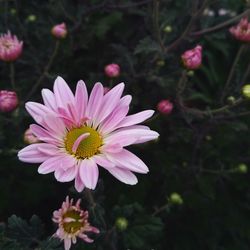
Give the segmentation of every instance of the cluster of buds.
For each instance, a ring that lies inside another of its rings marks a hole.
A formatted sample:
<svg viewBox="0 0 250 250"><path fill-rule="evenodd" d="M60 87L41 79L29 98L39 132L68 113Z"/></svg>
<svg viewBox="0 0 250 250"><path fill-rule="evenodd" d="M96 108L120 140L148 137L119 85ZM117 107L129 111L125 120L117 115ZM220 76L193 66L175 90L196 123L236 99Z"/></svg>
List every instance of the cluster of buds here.
<svg viewBox="0 0 250 250"><path fill-rule="evenodd" d="M239 40L243 42L250 42L250 23L249 23L247 18L242 18L239 23L235 26L231 27L229 30L231 34L235 37L235 39Z"/></svg>

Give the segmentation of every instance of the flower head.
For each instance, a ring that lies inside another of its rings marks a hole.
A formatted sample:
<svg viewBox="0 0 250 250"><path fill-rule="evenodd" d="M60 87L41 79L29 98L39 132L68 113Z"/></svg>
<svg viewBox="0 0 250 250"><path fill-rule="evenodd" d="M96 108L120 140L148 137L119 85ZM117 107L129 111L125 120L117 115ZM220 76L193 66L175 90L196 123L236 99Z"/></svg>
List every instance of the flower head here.
<svg viewBox="0 0 250 250"><path fill-rule="evenodd" d="M167 115L171 113L173 109L173 105L169 100L165 99L163 100L161 100L157 105L157 110L161 113L165 115Z"/></svg>
<svg viewBox="0 0 250 250"><path fill-rule="evenodd" d="M111 78L118 77L120 74L120 66L117 64L111 63L113 64L110 64L106 66L105 66L104 70L106 75Z"/></svg>
<svg viewBox="0 0 250 250"><path fill-rule="evenodd" d="M37 137L33 134L30 128L26 130L24 134L24 142L28 144L31 144L40 142Z"/></svg>
<svg viewBox="0 0 250 250"><path fill-rule="evenodd" d="M242 18L238 24L239 25L234 26L229 29L230 33L238 40L245 42L250 42L250 23L249 23L247 18Z"/></svg>
<svg viewBox="0 0 250 250"><path fill-rule="evenodd" d="M194 49L188 50L181 56L182 60L182 61L184 65L187 69L195 69L199 68L202 62L202 47L199 45L197 45Z"/></svg>
<svg viewBox="0 0 250 250"><path fill-rule="evenodd" d="M42 142L27 146L18 153L19 159L25 162L36 163L42 163L38 169L38 173L45 174L54 172L55 178L61 182L67 182L75 180L75 187L78 192L82 191L85 186L91 189L95 189L99 175L99 170L97 165L101 166L119 180L127 184L133 185L137 183L137 177L131 172L143 173L147 173L149 168L136 156L132 153L124 148L125 147L133 144L137 144L156 139L159 135L157 132L150 130L147 126L137 125L153 115L154 111L150 110L146 110L133 115L128 115L129 107L132 97L128 95L121 97L124 88L124 84L120 83L105 94L102 83L96 83L93 88L89 97L86 87L83 81L79 81L77 85L75 95L71 91L69 87L61 77L57 77L54 86L54 92L47 89L42 89L42 94L44 105L39 103L31 102L26 103L26 109L39 125L35 124L30 126L32 133Z"/></svg>
<svg viewBox="0 0 250 250"><path fill-rule="evenodd" d="M68 195L62 205L62 207L58 210L54 211L52 220L58 224L58 228L54 236L60 238L58 239L64 240L64 246L65 250L69 250L71 246L71 243L75 244L77 240L77 237L81 239L86 242L91 243L94 241L88 237L86 233L88 232L99 233L98 229L90 225L88 221L88 211L81 210L80 204L81 200L79 199L74 206L73 203L73 199L69 200Z"/></svg>
<svg viewBox="0 0 250 250"><path fill-rule="evenodd" d="M16 36L15 35L11 35L10 31L7 32L9 33L0 35L0 60L7 62L14 61L21 55L23 47L23 42L18 40Z"/></svg>
<svg viewBox="0 0 250 250"><path fill-rule="evenodd" d="M3 112L8 112L12 111L17 107L18 103L18 99L16 93L16 92L4 90L1 90L0 93L0 111Z"/></svg>
<svg viewBox="0 0 250 250"><path fill-rule="evenodd" d="M55 25L51 30L52 35L57 38L60 39L61 39L65 38L68 32L67 31L66 24L64 23L60 23L62 24Z"/></svg>

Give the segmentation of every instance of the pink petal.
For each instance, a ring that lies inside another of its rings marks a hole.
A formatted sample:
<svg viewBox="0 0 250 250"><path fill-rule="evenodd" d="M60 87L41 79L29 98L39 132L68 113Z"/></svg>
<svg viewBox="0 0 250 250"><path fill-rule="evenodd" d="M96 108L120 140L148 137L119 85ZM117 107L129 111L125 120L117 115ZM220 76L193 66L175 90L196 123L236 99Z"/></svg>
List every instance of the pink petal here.
<svg viewBox="0 0 250 250"><path fill-rule="evenodd" d="M100 108L102 107L103 97L104 92L103 87L101 83L96 83L93 88L89 98L88 104L87 106L86 115L91 118L91 119L94 124L94 126L99 125L95 122L97 121L97 116Z"/></svg>
<svg viewBox="0 0 250 250"><path fill-rule="evenodd" d="M135 155L129 151L125 149L124 148L121 152L115 153L108 153L107 155L110 160L118 165L119 167L128 169L129 170L140 173L146 173L149 171L148 168L142 160Z"/></svg>
<svg viewBox="0 0 250 250"><path fill-rule="evenodd" d="M38 143L27 146L18 152L18 156L19 160L24 161L22 162L35 163L39 163L43 162L49 158L50 158L50 156L46 154L45 154L39 150L40 147L40 149L44 147L46 148L48 144L44 143Z"/></svg>
<svg viewBox="0 0 250 250"><path fill-rule="evenodd" d="M73 145L72 150L73 153L76 153L78 147L81 142L88 137L89 137L90 133L85 133L81 135L76 139L76 140Z"/></svg>
<svg viewBox="0 0 250 250"><path fill-rule="evenodd" d="M126 184L133 185L137 184L138 181L137 178L131 171L123 169L116 167L115 168L107 169L113 176L122 182Z"/></svg>
<svg viewBox="0 0 250 250"><path fill-rule="evenodd" d="M85 84L81 79L77 84L77 86L75 96L75 100L77 112L81 120L85 115L85 111L87 106L88 100L88 94L87 89Z"/></svg>
<svg viewBox="0 0 250 250"><path fill-rule="evenodd" d="M43 127L44 127L50 131L55 133L56 136L63 137L61 136L65 135L66 129L65 125L62 120L58 117L56 117L52 115L46 115L44 118L44 123Z"/></svg>
<svg viewBox="0 0 250 250"><path fill-rule="evenodd" d="M78 171L75 178L75 188L78 192L82 192L85 186L80 177L79 170Z"/></svg>
<svg viewBox="0 0 250 250"><path fill-rule="evenodd" d="M63 169L56 169L55 172L55 178L58 180L56 181L63 182L69 182L73 180L74 179L75 179L77 171L77 167L76 166L72 166L74 167L71 167L64 171Z"/></svg>
<svg viewBox="0 0 250 250"><path fill-rule="evenodd" d="M121 83L119 84L113 88L106 94L105 95L103 99L103 104L100 110L98 117L99 117L98 122L99 123L103 121L109 114L113 112L113 111L117 105L121 97L122 93L124 89L124 83Z"/></svg>
<svg viewBox="0 0 250 250"><path fill-rule="evenodd" d="M123 149L120 144L121 143L115 143L113 144L105 144L101 147L100 148L101 151L104 152L116 153L121 151Z"/></svg>
<svg viewBox="0 0 250 250"><path fill-rule="evenodd" d="M42 124L44 116L52 112L49 108L39 103L33 102L27 102L25 105L25 107L28 112L33 118L37 123Z"/></svg>
<svg viewBox="0 0 250 250"><path fill-rule="evenodd" d="M88 237L88 236L84 234L80 234L77 236L83 240L88 243L92 243L94 241Z"/></svg>
<svg viewBox="0 0 250 250"><path fill-rule="evenodd" d="M69 87L65 81L62 77L58 76L55 81L53 91L54 89L54 93L56 101L58 107L64 107L66 108L68 103L74 103L74 96L72 92Z"/></svg>
<svg viewBox="0 0 250 250"><path fill-rule="evenodd" d="M91 159L84 159L81 163L79 167L80 167L79 171L82 181L87 188L91 189L95 189L98 180L99 172L98 168L95 162Z"/></svg>
<svg viewBox="0 0 250 250"><path fill-rule="evenodd" d="M54 93L48 89L43 89L42 92L42 96L45 106L46 106L51 109L55 111L57 110L57 107L55 99Z"/></svg>
<svg viewBox="0 0 250 250"><path fill-rule="evenodd" d="M124 127L134 125L142 122L146 120L151 117L154 113L154 111L152 110L145 110L147 111L143 111L126 117L117 125L120 127Z"/></svg>
<svg viewBox="0 0 250 250"><path fill-rule="evenodd" d="M104 154L101 154L93 156L93 160L100 166L101 166L105 168L110 168L115 167L115 164L107 159L107 158Z"/></svg>
<svg viewBox="0 0 250 250"><path fill-rule="evenodd" d="M65 238L64 241L64 250L70 250L71 244L71 238Z"/></svg>

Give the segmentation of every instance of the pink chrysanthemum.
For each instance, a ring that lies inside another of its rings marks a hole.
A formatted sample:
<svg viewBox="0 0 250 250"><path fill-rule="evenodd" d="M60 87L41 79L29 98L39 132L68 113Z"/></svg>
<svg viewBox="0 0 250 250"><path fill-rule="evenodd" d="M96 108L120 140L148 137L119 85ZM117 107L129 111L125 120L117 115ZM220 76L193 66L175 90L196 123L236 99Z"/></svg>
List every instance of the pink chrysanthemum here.
<svg viewBox="0 0 250 250"><path fill-rule="evenodd" d="M81 200L79 199L74 206L72 198L69 202L69 197L67 196L65 201L60 209L53 212L53 216L52 220L58 224L58 228L54 236L60 238L58 239L64 240L64 246L65 250L69 250L71 246L71 243L75 244L77 240L76 237L80 238L86 242L91 243L94 241L85 234L88 232L99 233L98 229L90 225L88 221L88 211L85 211L80 208L80 204Z"/></svg>
<svg viewBox="0 0 250 250"><path fill-rule="evenodd" d="M250 42L250 22L248 22L248 18L246 17L244 18L242 18L239 23L235 26L231 27L229 30L232 35L238 40L245 42Z"/></svg>
<svg viewBox="0 0 250 250"><path fill-rule="evenodd" d="M6 62L14 61L21 55L23 48L23 42L18 40L16 36L11 34L9 30L7 34L2 34L0 37L0 60L2 60Z"/></svg>
<svg viewBox="0 0 250 250"><path fill-rule="evenodd" d="M128 115L129 107L132 98L129 94L121 98L124 87L124 83L120 83L105 94L104 89L101 83L96 83L89 97L87 91L86 87L83 81L79 81L77 85L75 95L71 91L65 81L59 76L54 83L54 93L47 89L42 89L42 94L44 105L33 102L26 103L26 109L39 125L33 124L30 127L33 134L43 143L32 144L19 151L18 156L21 161L32 163L43 163L38 167L38 172L42 174L54 172L55 178L61 182L68 182L75 179L75 187L78 192L82 191L85 186L91 189L95 189L98 179L99 174L98 165L104 168L115 177L119 180L127 184L133 185L137 183L137 177L131 172L143 173L147 173L149 168L136 156L132 153L124 148L132 144L137 144L156 139L160 135L156 132L151 130L146 126L136 125L153 116L154 110L149 110L143 111L133 115Z"/></svg>

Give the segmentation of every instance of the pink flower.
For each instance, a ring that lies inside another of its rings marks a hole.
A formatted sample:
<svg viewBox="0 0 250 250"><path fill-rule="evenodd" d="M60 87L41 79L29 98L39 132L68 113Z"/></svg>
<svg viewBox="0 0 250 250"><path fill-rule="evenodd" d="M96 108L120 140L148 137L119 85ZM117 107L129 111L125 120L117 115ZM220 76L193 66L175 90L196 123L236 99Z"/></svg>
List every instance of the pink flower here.
<svg viewBox="0 0 250 250"><path fill-rule="evenodd" d="M106 68L104 70L106 75L111 78L118 77L120 74L120 66L117 64L112 63L114 64L110 64L104 67Z"/></svg>
<svg viewBox="0 0 250 250"><path fill-rule="evenodd" d="M123 148L133 144L137 144L156 139L160 135L156 132L151 130L146 126L138 125L138 124L153 116L154 110L146 110L133 115L128 115L129 107L132 98L129 94L121 98L124 87L124 83L120 83L104 95L104 89L101 83L96 83L89 97L87 91L86 87L83 81L79 81L77 85L75 95L71 91L69 87L60 76L55 81L54 88L54 92L47 89L42 89L42 94L44 105L39 103L31 102L26 103L26 109L39 125L34 124L30 126L32 132L42 142L30 145L19 151L18 156L21 161L33 163L43 163L38 167L38 172L42 174L54 172L55 178L61 182L67 182L75 180L75 187L78 192L81 192L85 186L91 189L95 189L99 175L98 165L102 167L119 180L127 184L133 185L137 183L137 178L132 172L142 173L144 174L148 172L148 168L139 158L129 151Z"/></svg>
<svg viewBox="0 0 250 250"><path fill-rule="evenodd" d="M195 69L199 68L202 62L202 47L199 45L198 44L195 48L187 51L181 56L184 66L188 69Z"/></svg>
<svg viewBox="0 0 250 250"><path fill-rule="evenodd" d="M161 113L165 115L167 115L171 113L173 109L173 105L169 100L165 99L163 100L161 100L157 105L157 110Z"/></svg>
<svg viewBox="0 0 250 250"><path fill-rule="evenodd" d="M12 111L17 107L18 103L18 99L16 93L12 91L2 90L0 92L0 111L3 112L8 112Z"/></svg>
<svg viewBox="0 0 250 250"><path fill-rule="evenodd" d="M250 23L249 23L247 18L246 17L241 19L237 26L231 27L229 30L232 35L238 40L245 42L250 42Z"/></svg>
<svg viewBox="0 0 250 250"><path fill-rule="evenodd" d="M59 39L61 39L65 38L68 32L67 31L66 24L64 23L60 23L62 24L55 25L52 29L51 31L52 35Z"/></svg>
<svg viewBox="0 0 250 250"><path fill-rule="evenodd" d="M15 61L21 54L22 53L23 45L23 41L19 41L15 35L11 35L10 31L9 30L7 34L1 34L0 37L0 60L7 62Z"/></svg>
<svg viewBox="0 0 250 250"><path fill-rule="evenodd" d="M58 228L54 236L64 241L64 246L65 250L69 250L71 246L71 243L75 244L77 240L77 237L81 239L86 242L91 243L94 241L88 237L86 233L88 232L99 233L98 229L90 225L88 221L88 211L85 211L80 208L80 204L81 200L79 199L74 206L72 198L69 202L69 198L67 195L65 203L63 201L62 207L58 210L54 211L52 220L58 224Z"/></svg>
<svg viewBox="0 0 250 250"><path fill-rule="evenodd" d="M26 130L24 134L24 142L28 143L26 144L31 144L40 142L38 138L33 134L30 128Z"/></svg>

